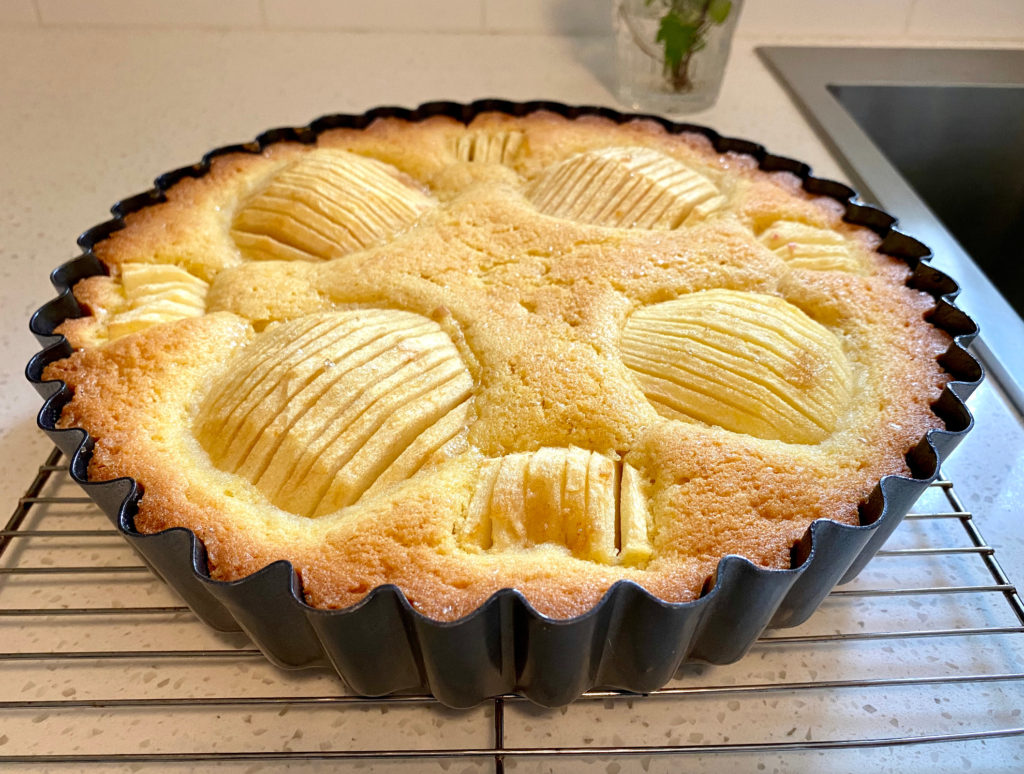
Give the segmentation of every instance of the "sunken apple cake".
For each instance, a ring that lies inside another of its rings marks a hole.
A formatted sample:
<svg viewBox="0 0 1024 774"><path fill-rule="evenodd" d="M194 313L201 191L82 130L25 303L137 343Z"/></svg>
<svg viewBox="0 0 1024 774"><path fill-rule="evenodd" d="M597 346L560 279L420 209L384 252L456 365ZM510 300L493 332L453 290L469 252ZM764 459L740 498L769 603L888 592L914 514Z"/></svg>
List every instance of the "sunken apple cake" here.
<svg viewBox="0 0 1024 774"><path fill-rule="evenodd" d="M938 363L952 338L927 320L936 299L908 286L908 263L883 254L873 231L843 221L843 204L807 193L793 174L762 171L752 156L716 152L703 134L671 133L654 121L568 118L539 110L521 117L485 112L467 124L441 115L416 122L384 117L361 129L329 129L304 142L284 140L215 157L204 174L184 177L93 249L110 273L85 278L73 290L84 313L59 327L76 351L46 369L73 390L58 426L85 428L95 441L89 472L94 481L129 475L144 488L134 525L144 533L185 526L202 539L213 579L240 579L281 558L293 564L308 603L322 608L350 607L380 585L395 584L417 611L439 621L463 618L502 588L515 588L546 617L567 618L589 611L616 581L629 579L667 603L696 599L725 555L737 554L764 568L789 568L793 547L817 518L857 525L859 506L884 475L907 472L906 452L943 421L930 408L951 378Z"/></svg>

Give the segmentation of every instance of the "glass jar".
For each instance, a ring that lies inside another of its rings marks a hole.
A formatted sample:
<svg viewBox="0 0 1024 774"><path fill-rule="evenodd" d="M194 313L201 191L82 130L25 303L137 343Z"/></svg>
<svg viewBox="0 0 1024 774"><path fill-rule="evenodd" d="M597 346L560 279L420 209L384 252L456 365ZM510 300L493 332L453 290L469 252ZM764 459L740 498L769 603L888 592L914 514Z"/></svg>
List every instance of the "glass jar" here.
<svg viewBox="0 0 1024 774"><path fill-rule="evenodd" d="M614 12L616 43L618 99L626 105L639 111L672 114L698 111L712 106L717 99L733 36L743 0L616 0Z"/></svg>

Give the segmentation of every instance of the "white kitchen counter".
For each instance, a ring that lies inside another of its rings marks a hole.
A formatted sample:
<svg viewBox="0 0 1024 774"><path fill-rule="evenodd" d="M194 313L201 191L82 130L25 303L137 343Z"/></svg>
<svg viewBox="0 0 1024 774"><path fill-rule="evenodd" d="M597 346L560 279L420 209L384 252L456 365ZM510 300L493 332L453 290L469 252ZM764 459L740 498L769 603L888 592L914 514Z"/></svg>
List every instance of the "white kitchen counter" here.
<svg viewBox="0 0 1024 774"><path fill-rule="evenodd" d="M0 281L3 295L0 341L0 462L4 469L0 506L10 512L51 444L34 425L40 401L21 373L37 346L26 327L29 314L53 295L47 272L78 253L73 239L83 230L105 218L112 202L146 189L158 173L194 162L213 147L247 140L268 127L303 124L327 112L359 112L381 104L411 106L438 99L468 101L479 98L544 99L617 107L609 87L614 60L609 37L471 33L399 34L269 30L121 29L101 25L85 29L0 26ZM1024 444L1018 423L992 388L984 387L972 402L979 426L946 468L1012 577L1024 578L1024 529L1018 523L1024 505ZM808 161L821 176L842 178L839 168L753 51L760 39L741 36L737 40L719 104L685 119L763 143L770 151ZM880 752L792 756L777 754L763 760L768 770L959 770L966 765L985 771L1022 769L1024 743L1018 739L900 748ZM596 720L574 707L566 713L529 711L523 725L581 731ZM462 722L459 714L417 707L406 711L395 733L407 733L406 724L431 728ZM748 770L751 758L686 758L694 770ZM579 763L581 770L614 772L652 763L637 758ZM991 695L987 689L957 695L957 712L982 712ZM516 770L562 770L555 761L525 759L508 765ZM633 725L657 710L638 701L620 709ZM949 644L946 659L974 659L971 639ZM0 682L11 686L23 672L0 661ZM754 709L739 725L755 725L774 711L768 705ZM1023 671L1019 642L999 643ZM0 725L0 757L14 736ZM228 732L243 740L251 730L241 723ZM980 450L996 451L985 466L976 461ZM654 758L655 770L672 770L669 760ZM878 650L879 671L890 656ZM843 723L841 712L821 723ZM34 749L46 750L47 740L41 736ZM75 649L73 637L59 647ZM210 680L238 678L227 673Z"/></svg>

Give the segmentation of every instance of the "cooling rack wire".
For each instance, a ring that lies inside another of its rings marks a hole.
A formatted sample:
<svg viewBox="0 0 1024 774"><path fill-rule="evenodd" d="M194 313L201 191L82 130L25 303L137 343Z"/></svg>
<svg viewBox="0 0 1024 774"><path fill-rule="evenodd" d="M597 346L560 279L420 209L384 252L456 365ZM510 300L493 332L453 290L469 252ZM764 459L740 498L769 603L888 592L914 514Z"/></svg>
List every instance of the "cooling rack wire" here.
<svg viewBox="0 0 1024 774"><path fill-rule="evenodd" d="M336 771L347 767L389 771L672 771L831 770L961 770L1024 770L1024 605L949 479L934 483L884 548L855 581L833 592L810 621L794 629L768 631L741 662L727 666L686 665L666 689L644 696L594 690L564 710L542 710L513 695L464 711L448 710L424 695L369 699L348 695L344 686L323 669L287 672L271 666L243 635L210 631L143 565L72 479L56 450L42 464L0 535L0 767L29 771L279 771Z"/></svg>

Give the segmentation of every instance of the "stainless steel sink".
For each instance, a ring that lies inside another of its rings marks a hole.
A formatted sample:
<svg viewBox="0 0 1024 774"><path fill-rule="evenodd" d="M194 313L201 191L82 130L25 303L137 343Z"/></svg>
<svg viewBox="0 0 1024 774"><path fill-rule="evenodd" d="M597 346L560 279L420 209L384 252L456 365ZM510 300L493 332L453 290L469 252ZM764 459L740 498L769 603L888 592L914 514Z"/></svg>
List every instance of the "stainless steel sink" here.
<svg viewBox="0 0 1024 774"><path fill-rule="evenodd" d="M974 349L1018 412L1024 413L1024 209L1024 50L969 50L764 47L758 53L782 81L865 200L873 200L899 219L901 228L930 246L935 256L933 264L955 278L963 288L957 303L978 322L982 330Z"/></svg>

